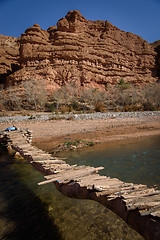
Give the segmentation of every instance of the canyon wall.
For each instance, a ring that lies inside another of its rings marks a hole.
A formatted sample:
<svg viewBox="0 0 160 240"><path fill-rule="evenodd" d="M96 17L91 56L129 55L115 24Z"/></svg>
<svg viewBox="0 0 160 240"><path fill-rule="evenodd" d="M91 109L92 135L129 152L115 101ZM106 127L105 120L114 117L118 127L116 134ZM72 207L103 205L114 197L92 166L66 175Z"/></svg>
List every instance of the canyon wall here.
<svg viewBox="0 0 160 240"><path fill-rule="evenodd" d="M48 91L67 84L75 84L80 87L93 87L104 88L109 84L116 84L122 78L127 82L135 84L158 81L160 69L160 60L159 62L160 51L158 47L150 44L137 35L123 31L114 26L109 21L92 21L86 20L77 10L68 12L65 18L60 19L56 26L49 27L47 31L41 29L39 25L35 24L26 30L18 39L14 38L8 38L13 43L3 51L0 51L0 73L3 74L11 73L6 76L5 85L7 86L17 84L23 81L31 79L38 81L45 81ZM15 69L11 69L14 65Z"/></svg>
<svg viewBox="0 0 160 240"><path fill-rule="evenodd" d="M14 37L10 37L2 35L0 35L0 84L4 84L6 80L7 76L8 76L20 68L19 57L19 41L18 39Z"/></svg>

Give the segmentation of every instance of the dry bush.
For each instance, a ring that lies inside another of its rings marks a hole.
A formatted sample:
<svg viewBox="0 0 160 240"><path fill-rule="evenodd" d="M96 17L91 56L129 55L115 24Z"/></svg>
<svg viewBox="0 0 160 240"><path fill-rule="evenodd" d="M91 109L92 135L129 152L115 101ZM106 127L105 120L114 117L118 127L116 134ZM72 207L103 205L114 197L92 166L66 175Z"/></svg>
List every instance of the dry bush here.
<svg viewBox="0 0 160 240"><path fill-rule="evenodd" d="M147 86L145 89L144 87L143 94L145 98L145 104L152 106L154 107L152 108L159 109L160 107L160 84L157 83L157 84Z"/></svg>
<svg viewBox="0 0 160 240"><path fill-rule="evenodd" d="M159 109L160 105L160 84L153 84L149 85L147 84L142 87L137 87L128 84L122 81L116 85L112 86L107 86L106 91L101 91L95 88L82 89L81 92L72 86L65 86L60 89L54 93L54 99L57 105L57 109L59 109L63 106L69 106L70 110L68 111L96 111L103 112L107 110L120 111L133 111L154 110Z"/></svg>
<svg viewBox="0 0 160 240"><path fill-rule="evenodd" d="M97 112L105 112L105 107L103 102L96 102L94 105L94 110Z"/></svg>
<svg viewBox="0 0 160 240"><path fill-rule="evenodd" d="M0 95L0 103L3 109L4 108L6 110L20 110L22 106L21 95L19 91L18 92L16 87L10 87L6 90L1 90Z"/></svg>
<svg viewBox="0 0 160 240"><path fill-rule="evenodd" d="M71 94L67 93L67 90L65 86L64 86L59 89L53 92L53 94L51 100L54 103L56 110L60 108L63 105L68 105L70 102L70 95Z"/></svg>
<svg viewBox="0 0 160 240"><path fill-rule="evenodd" d="M62 112L64 108L68 109L69 112L74 111L79 111L83 110L83 105L81 101L81 94L82 94L80 90L76 84L70 85L72 84L68 84L68 85L63 86L59 89L55 91L54 92L51 100L52 104L53 105L55 110L62 110Z"/></svg>
<svg viewBox="0 0 160 240"><path fill-rule="evenodd" d="M11 87L5 90L3 89L0 90L0 109L15 110L27 109L28 110L46 110L63 113L75 111L92 112L94 111L103 112L107 110L110 111L133 111L160 110L160 84L157 83L153 84L146 84L142 86L136 87L132 85L129 85L122 81L116 85L106 87L106 91L101 91L95 88L85 88L80 90L78 86L69 84L62 87L54 92L52 97L48 98L45 91L45 87L43 82L39 80L38 82L34 80L29 79L17 87Z"/></svg>
<svg viewBox="0 0 160 240"><path fill-rule="evenodd" d="M44 86L41 82L39 82L32 80L27 80L18 86L11 86L6 89L1 90L0 93L0 106L6 110L20 110L25 109L32 110L34 109L35 111L39 109L44 109L44 107L46 103L47 100L45 91Z"/></svg>
<svg viewBox="0 0 160 240"><path fill-rule="evenodd" d="M142 85L138 87L131 85L127 85L127 87L123 88L123 82L117 86L113 86L107 87L107 91L109 95L109 97L110 105L113 110L124 111L146 111L150 110L151 111L158 110L160 107L160 84L157 83L149 84Z"/></svg>
<svg viewBox="0 0 160 240"><path fill-rule="evenodd" d="M26 104L29 108L33 109L32 108L36 111L39 109L44 109L44 107L47 101L47 98L45 90L45 86L43 82L39 80L37 84L37 81L29 79L30 80L26 80L22 85L23 89L23 99Z"/></svg>
<svg viewBox="0 0 160 240"><path fill-rule="evenodd" d="M89 109L95 109L93 110L98 111L102 112L105 111L105 107L107 99L107 93L104 91L99 91L99 90L95 88L92 88L88 89L84 89L81 93L80 99L81 103L87 104L85 105L91 108Z"/></svg>
<svg viewBox="0 0 160 240"><path fill-rule="evenodd" d="M70 110L69 106L62 105L60 108L61 113L63 114L70 111L69 108Z"/></svg>
<svg viewBox="0 0 160 240"><path fill-rule="evenodd" d="M5 92L2 88L0 91L0 110L1 112L4 108L5 94Z"/></svg>
<svg viewBox="0 0 160 240"><path fill-rule="evenodd" d="M106 94L106 92L98 91L94 91L93 94L93 100L94 110L97 112L104 112L105 110Z"/></svg>

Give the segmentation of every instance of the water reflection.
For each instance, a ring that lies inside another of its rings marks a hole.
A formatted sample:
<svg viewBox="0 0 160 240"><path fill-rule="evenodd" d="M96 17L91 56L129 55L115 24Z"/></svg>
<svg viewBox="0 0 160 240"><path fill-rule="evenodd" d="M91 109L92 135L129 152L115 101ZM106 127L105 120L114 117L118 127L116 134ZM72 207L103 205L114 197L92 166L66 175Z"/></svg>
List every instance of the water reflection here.
<svg viewBox="0 0 160 240"><path fill-rule="evenodd" d="M7 240L20 240L24 239L29 240L36 239L57 240L61 239L68 240L95 240L100 239L105 240L118 239L116 240L142 239L136 232L131 229L121 220L114 214L112 212L101 205L93 201L72 199L64 196L55 189L54 184L50 184L42 186L38 186L37 183L43 180L43 176L25 161L21 159L10 159L4 156L0 158L0 235L0 239Z"/></svg>
<svg viewBox="0 0 160 240"><path fill-rule="evenodd" d="M13 163L11 159L3 155L0 159L0 230L0 239L13 239L20 240L24 239L28 240L42 239L61 239L57 226L54 223L51 218L48 217L47 205L43 202L25 185L23 181L19 181L19 175L18 171L15 171ZM22 171L24 170L25 162L23 162Z"/></svg>
<svg viewBox="0 0 160 240"><path fill-rule="evenodd" d="M99 167L97 166L103 166L106 168L100 172L100 174L118 178L126 182L129 182L146 184L149 186L158 185L159 188L160 186L160 136L155 136L148 138L144 139L136 143L119 145L117 146L110 146L108 147L106 143L104 144L96 145L95 147L86 149L87 150L76 152L70 152L65 155L69 164L87 165Z"/></svg>

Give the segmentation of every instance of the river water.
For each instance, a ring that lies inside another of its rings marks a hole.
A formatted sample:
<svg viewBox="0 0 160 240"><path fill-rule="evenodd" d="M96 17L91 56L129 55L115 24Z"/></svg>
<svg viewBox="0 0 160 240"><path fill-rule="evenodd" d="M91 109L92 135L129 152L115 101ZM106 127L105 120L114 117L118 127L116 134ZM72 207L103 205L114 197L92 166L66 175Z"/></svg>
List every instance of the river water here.
<svg viewBox="0 0 160 240"><path fill-rule="evenodd" d="M107 143L96 145L92 148L87 148L86 150L75 152L71 152L67 153L67 163L72 164L78 163L78 165L88 165L97 167L100 166L104 166L104 170L100 171L99 173L106 176L115 177L125 182L129 182L145 184L149 186L157 185L159 188L160 186L160 137L158 134L158 136L154 136L143 139L137 139L137 141L133 143L127 144L122 143L118 145L109 144L109 147Z"/></svg>
<svg viewBox="0 0 160 240"><path fill-rule="evenodd" d="M0 156L0 240L37 240L41 239L50 240L96 240L103 239L112 240L143 239L136 232L131 229L119 218L109 210L94 201L71 199L64 196L55 189L54 184L50 184L38 186L37 183L44 180L42 175L25 161L21 158L12 158L3 153ZM106 144L97 145L92 148L88 148L82 151L76 152L62 153L67 157L67 161L71 164L75 163L95 166L105 166L105 170L101 171L101 174L119 178L127 182L144 183L150 185L160 185L160 178L159 174L160 168L160 148L159 144L160 136L156 137L148 138L144 141L132 144L115 146L108 147Z"/></svg>

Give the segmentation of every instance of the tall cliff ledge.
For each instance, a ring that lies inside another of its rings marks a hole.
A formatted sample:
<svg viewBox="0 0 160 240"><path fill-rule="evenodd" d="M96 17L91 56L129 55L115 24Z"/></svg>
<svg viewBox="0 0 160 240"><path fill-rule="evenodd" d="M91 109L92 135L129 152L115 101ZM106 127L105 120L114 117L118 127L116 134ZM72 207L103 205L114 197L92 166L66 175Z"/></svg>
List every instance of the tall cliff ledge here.
<svg viewBox="0 0 160 240"><path fill-rule="evenodd" d="M25 80L32 79L37 80L44 80L48 89L55 89L68 83L72 84L75 83L79 86L104 88L108 84L116 84L122 78L127 82L135 84L139 84L149 82L157 82L160 76L160 44L158 41L154 44L150 44L137 35L123 31L114 26L109 21L91 21L84 18L79 11L75 10L70 12L63 18L58 21L56 26L49 27L47 31L42 29L36 24L29 28L17 39L0 35L0 83L7 86L17 84Z"/></svg>

